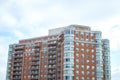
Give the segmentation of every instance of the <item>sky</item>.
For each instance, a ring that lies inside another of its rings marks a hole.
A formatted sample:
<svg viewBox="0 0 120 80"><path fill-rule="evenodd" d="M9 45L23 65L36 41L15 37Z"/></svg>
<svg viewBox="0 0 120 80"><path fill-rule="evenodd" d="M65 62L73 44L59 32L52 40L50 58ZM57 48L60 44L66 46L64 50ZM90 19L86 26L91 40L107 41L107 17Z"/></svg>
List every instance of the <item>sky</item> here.
<svg viewBox="0 0 120 80"><path fill-rule="evenodd" d="M18 43L19 40L34 37L36 37L48 35L48 29L56 28L61 27L67 26L73 24L84 25L89 26L94 30L102 31L102 38L106 38L110 40L111 66L112 80L120 80L120 53L120 4L120 0L0 0L0 78L1 80L5 80L6 74L6 69L8 53L9 44Z"/></svg>

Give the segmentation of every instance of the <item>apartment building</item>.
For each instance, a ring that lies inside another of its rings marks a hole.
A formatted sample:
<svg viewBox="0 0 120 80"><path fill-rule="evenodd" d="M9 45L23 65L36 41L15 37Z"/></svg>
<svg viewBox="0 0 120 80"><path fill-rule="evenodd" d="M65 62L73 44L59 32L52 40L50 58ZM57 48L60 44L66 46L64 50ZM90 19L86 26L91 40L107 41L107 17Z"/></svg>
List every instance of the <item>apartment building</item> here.
<svg viewBox="0 0 120 80"><path fill-rule="evenodd" d="M90 27L86 26L78 25L71 25L69 26L63 27L49 30L49 34L46 36L39 37L35 38L19 40L19 43L9 45L8 61L7 66L7 71L6 80L111 80L111 72L110 57L110 53L109 40L107 39L102 39L102 32L100 31L92 31Z"/></svg>

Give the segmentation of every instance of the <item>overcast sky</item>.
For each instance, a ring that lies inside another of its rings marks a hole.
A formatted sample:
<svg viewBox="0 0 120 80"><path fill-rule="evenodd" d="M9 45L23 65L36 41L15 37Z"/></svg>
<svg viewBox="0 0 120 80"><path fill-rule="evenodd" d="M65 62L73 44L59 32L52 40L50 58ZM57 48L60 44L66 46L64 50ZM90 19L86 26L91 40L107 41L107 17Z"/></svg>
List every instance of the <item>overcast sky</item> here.
<svg viewBox="0 0 120 80"><path fill-rule="evenodd" d="M120 0L72 0L0 0L0 78L1 80L5 80L6 74L6 69L8 50L8 45L12 43L18 43L18 40L22 39L27 38L42 36L47 35L48 33L48 29L67 26L73 24L85 25L89 26L94 30L98 30L102 31L102 36L103 38L107 38L110 40L111 58L112 80L120 80L120 32Z"/></svg>

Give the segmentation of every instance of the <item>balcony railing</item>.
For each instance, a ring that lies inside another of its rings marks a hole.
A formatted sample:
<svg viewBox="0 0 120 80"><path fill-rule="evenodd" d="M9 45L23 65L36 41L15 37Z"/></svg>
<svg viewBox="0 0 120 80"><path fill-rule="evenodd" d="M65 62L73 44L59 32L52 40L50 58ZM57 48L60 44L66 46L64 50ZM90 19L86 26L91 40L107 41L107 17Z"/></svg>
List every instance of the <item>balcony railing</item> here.
<svg viewBox="0 0 120 80"><path fill-rule="evenodd" d="M24 46L16 46L15 49L24 49Z"/></svg>

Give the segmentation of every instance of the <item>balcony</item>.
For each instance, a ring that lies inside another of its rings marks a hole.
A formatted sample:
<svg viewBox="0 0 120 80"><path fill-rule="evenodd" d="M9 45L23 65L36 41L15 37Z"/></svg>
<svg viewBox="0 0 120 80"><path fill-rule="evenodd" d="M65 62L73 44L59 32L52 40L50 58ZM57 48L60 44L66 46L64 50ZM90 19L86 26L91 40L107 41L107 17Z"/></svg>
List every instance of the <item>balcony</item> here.
<svg viewBox="0 0 120 80"><path fill-rule="evenodd" d="M13 76L13 80L21 80L21 76Z"/></svg>
<svg viewBox="0 0 120 80"><path fill-rule="evenodd" d="M55 71L48 71L48 74L55 74Z"/></svg>
<svg viewBox="0 0 120 80"><path fill-rule="evenodd" d="M34 53L40 53L40 50L36 49L35 48Z"/></svg>
<svg viewBox="0 0 120 80"><path fill-rule="evenodd" d="M35 58L30 59L33 61L39 61L40 60L39 57ZM38 56L38 54L36 55Z"/></svg>
<svg viewBox="0 0 120 80"><path fill-rule="evenodd" d="M32 74L31 79L32 80L38 80L38 74L37 76L33 76Z"/></svg>
<svg viewBox="0 0 120 80"><path fill-rule="evenodd" d="M33 71L29 73L32 75L38 75L39 73L39 71Z"/></svg>
<svg viewBox="0 0 120 80"><path fill-rule="evenodd" d="M21 63L22 61L22 59L14 59L14 62L17 63Z"/></svg>
<svg viewBox="0 0 120 80"><path fill-rule="evenodd" d="M15 46L15 49L24 49L24 46Z"/></svg>
<svg viewBox="0 0 120 80"><path fill-rule="evenodd" d="M19 52L19 54L22 53L22 55L24 51L22 50L18 50L14 52L18 54Z"/></svg>
<svg viewBox="0 0 120 80"><path fill-rule="evenodd" d="M57 68L55 67L57 66L48 66L48 70L53 69Z"/></svg>
<svg viewBox="0 0 120 80"><path fill-rule="evenodd" d="M21 75L21 72L13 72L13 76L15 75L19 76L17 75Z"/></svg>
<svg viewBox="0 0 120 80"><path fill-rule="evenodd" d="M32 62L31 65L36 66L37 66L41 63L37 62Z"/></svg>
<svg viewBox="0 0 120 80"><path fill-rule="evenodd" d="M56 64L56 61L49 61L48 64Z"/></svg>
<svg viewBox="0 0 120 80"><path fill-rule="evenodd" d="M33 66L29 69L32 70L39 70L39 66Z"/></svg>
<svg viewBox="0 0 120 80"><path fill-rule="evenodd" d="M38 43L36 44L34 44L35 49L36 48L40 48L40 44Z"/></svg>
<svg viewBox="0 0 120 80"><path fill-rule="evenodd" d="M21 71L23 69L21 68L14 68L13 71Z"/></svg>
<svg viewBox="0 0 120 80"><path fill-rule="evenodd" d="M55 76L57 75L54 74L48 74L48 79L53 80L55 80Z"/></svg>
<svg viewBox="0 0 120 80"><path fill-rule="evenodd" d="M34 55L35 57L39 57L40 53L35 53Z"/></svg>
<svg viewBox="0 0 120 80"><path fill-rule="evenodd" d="M22 63L16 63L18 64L13 64L14 67L21 67L22 65Z"/></svg>
<svg viewBox="0 0 120 80"><path fill-rule="evenodd" d="M49 51L49 54L54 54L52 55L56 54L56 51Z"/></svg>
<svg viewBox="0 0 120 80"><path fill-rule="evenodd" d="M22 55L14 55L14 58L22 58L24 56Z"/></svg>

